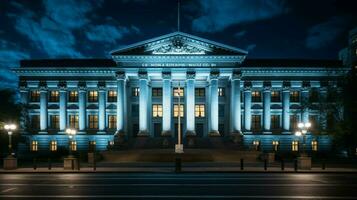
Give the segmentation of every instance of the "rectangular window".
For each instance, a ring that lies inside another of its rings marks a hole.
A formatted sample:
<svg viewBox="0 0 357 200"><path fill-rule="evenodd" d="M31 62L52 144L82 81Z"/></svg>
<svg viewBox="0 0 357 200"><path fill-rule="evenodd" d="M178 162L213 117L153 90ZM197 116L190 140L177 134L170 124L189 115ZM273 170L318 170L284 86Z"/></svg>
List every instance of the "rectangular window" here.
<svg viewBox="0 0 357 200"><path fill-rule="evenodd" d="M52 102L58 102L59 100L59 91L50 91L50 96L49 101Z"/></svg>
<svg viewBox="0 0 357 200"><path fill-rule="evenodd" d="M271 115L271 129L279 129L280 127L280 115Z"/></svg>
<svg viewBox="0 0 357 200"><path fill-rule="evenodd" d="M31 118L31 128L36 130L40 128L40 115L32 115Z"/></svg>
<svg viewBox="0 0 357 200"><path fill-rule="evenodd" d="M31 142L30 151L37 152L38 150L38 142L34 140Z"/></svg>
<svg viewBox="0 0 357 200"><path fill-rule="evenodd" d="M297 127L299 119L298 115L290 115L290 130L295 130L299 127Z"/></svg>
<svg viewBox="0 0 357 200"><path fill-rule="evenodd" d="M300 95L299 91L291 91L290 94L290 102L299 102L300 100Z"/></svg>
<svg viewBox="0 0 357 200"><path fill-rule="evenodd" d="M273 151L275 151L275 152L279 150L279 141L272 141Z"/></svg>
<svg viewBox="0 0 357 200"><path fill-rule="evenodd" d="M40 91L36 90L32 91L30 93L30 101L33 102L39 102L40 100Z"/></svg>
<svg viewBox="0 0 357 200"><path fill-rule="evenodd" d="M162 88L152 88L152 96L155 97L161 97L162 95Z"/></svg>
<svg viewBox="0 0 357 200"><path fill-rule="evenodd" d="M318 142L315 140L314 139L311 143L312 151L318 151Z"/></svg>
<svg viewBox="0 0 357 200"><path fill-rule="evenodd" d="M98 129L98 116L96 115L90 115L88 116L89 120L89 128L92 129Z"/></svg>
<svg viewBox="0 0 357 200"><path fill-rule="evenodd" d="M179 113L179 109L177 108L179 108L177 104L175 104L174 107L174 117L178 117ZM180 108L180 117L183 117L184 115L184 107L181 103Z"/></svg>
<svg viewBox="0 0 357 200"><path fill-rule="evenodd" d="M78 92L76 91L69 91L69 102L78 102Z"/></svg>
<svg viewBox="0 0 357 200"><path fill-rule="evenodd" d="M116 129L116 121L117 123L116 115L108 115L108 128L111 129Z"/></svg>
<svg viewBox="0 0 357 200"><path fill-rule="evenodd" d="M312 102L318 102L319 100L319 91L315 88L311 90L310 89L309 96L309 101Z"/></svg>
<svg viewBox="0 0 357 200"><path fill-rule="evenodd" d="M98 100L98 92L96 91L89 91L88 94L88 101L91 102L97 102Z"/></svg>
<svg viewBox="0 0 357 200"><path fill-rule="evenodd" d="M59 115L51 115L50 118L51 128L54 129L59 129Z"/></svg>
<svg viewBox="0 0 357 200"><path fill-rule="evenodd" d="M274 102L280 102L281 100L280 92L278 91L272 91L271 94L271 101Z"/></svg>
<svg viewBox="0 0 357 200"><path fill-rule="evenodd" d="M259 91L252 91L252 102L261 102L262 101L261 92Z"/></svg>
<svg viewBox="0 0 357 200"><path fill-rule="evenodd" d="M252 130L254 131L261 130L261 116L259 115L252 115Z"/></svg>
<svg viewBox="0 0 357 200"><path fill-rule="evenodd" d="M78 115L69 115L69 127L72 128L78 129Z"/></svg>
<svg viewBox="0 0 357 200"><path fill-rule="evenodd" d="M205 88L195 88L195 96L198 97L204 97L205 95Z"/></svg>
<svg viewBox="0 0 357 200"><path fill-rule="evenodd" d="M134 88L132 88L132 96L139 96L140 90L140 88L136 87Z"/></svg>
<svg viewBox="0 0 357 200"><path fill-rule="evenodd" d="M297 141L292 141L292 151L298 151L299 147L299 142Z"/></svg>
<svg viewBox="0 0 357 200"><path fill-rule="evenodd" d="M218 88L218 96L221 97L225 96L225 88L220 88L222 87Z"/></svg>
<svg viewBox="0 0 357 200"><path fill-rule="evenodd" d="M152 116L155 117L162 117L163 113L162 105L158 104L153 104L152 107Z"/></svg>
<svg viewBox="0 0 357 200"><path fill-rule="evenodd" d="M77 142L75 141L70 141L70 147L71 151L77 151Z"/></svg>
<svg viewBox="0 0 357 200"><path fill-rule="evenodd" d="M110 102L116 102L117 100L117 92L114 90L109 90L108 93L107 101Z"/></svg>
<svg viewBox="0 0 357 200"><path fill-rule="evenodd" d="M138 117L139 115L139 105L137 104L132 104L132 116L134 117Z"/></svg>
<svg viewBox="0 0 357 200"><path fill-rule="evenodd" d="M57 151L57 141L53 140L50 142L50 151Z"/></svg>
<svg viewBox="0 0 357 200"><path fill-rule="evenodd" d="M174 97L178 97L180 94L180 97L183 97L184 95L184 88L182 88L178 89L180 88L174 88L173 91L173 95Z"/></svg>
<svg viewBox="0 0 357 200"><path fill-rule="evenodd" d="M195 104L195 117L205 117L205 105L201 104L197 104L196 106Z"/></svg>

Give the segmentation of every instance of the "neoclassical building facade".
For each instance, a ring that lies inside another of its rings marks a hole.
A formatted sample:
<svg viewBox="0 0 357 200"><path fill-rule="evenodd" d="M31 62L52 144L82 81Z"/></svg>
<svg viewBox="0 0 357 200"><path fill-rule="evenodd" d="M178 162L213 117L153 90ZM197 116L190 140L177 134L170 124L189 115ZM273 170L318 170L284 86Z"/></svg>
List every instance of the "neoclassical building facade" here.
<svg viewBox="0 0 357 200"><path fill-rule="evenodd" d="M307 149L323 151L330 149L331 137L325 134L314 135L314 130L322 130L327 128L326 123L319 123L327 118L319 110L305 109L304 104L307 101L318 104L318 99L328 95L328 86L339 87L338 82L348 72L349 68L345 68L340 61L330 60L249 59L247 51L180 32L169 34L130 45L110 52L112 59L69 59L23 60L15 72L19 75L21 100L26 107L26 113L21 125L21 133L27 140L23 148L56 149L61 146L68 147L69 141L65 131L69 127L78 130L73 143L76 149L85 150L95 144L97 149L104 150L114 144L115 136L123 136L128 140L134 140L139 137L158 138L167 137L176 138L178 126L178 115L180 115L183 138L206 138L217 137L228 138L235 134L242 137L244 146L248 148L259 146L262 150L278 149L285 151L298 151L300 139L294 133L298 122L312 122L312 127L307 136Z"/></svg>

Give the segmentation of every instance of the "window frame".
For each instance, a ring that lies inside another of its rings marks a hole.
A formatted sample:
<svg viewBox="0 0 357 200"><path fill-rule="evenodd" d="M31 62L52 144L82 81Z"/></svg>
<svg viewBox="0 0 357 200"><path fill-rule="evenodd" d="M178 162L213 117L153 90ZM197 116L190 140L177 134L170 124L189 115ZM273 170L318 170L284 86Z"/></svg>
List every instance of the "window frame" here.
<svg viewBox="0 0 357 200"><path fill-rule="evenodd" d="M196 104L195 107L195 117L198 118L204 118L205 116L205 104Z"/></svg>

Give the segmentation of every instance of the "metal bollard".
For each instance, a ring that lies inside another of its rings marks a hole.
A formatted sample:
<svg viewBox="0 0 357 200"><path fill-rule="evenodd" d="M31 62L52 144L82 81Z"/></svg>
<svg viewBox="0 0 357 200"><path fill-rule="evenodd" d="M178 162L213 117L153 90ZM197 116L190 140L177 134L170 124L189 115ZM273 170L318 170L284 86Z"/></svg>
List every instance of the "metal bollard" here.
<svg viewBox="0 0 357 200"><path fill-rule="evenodd" d="M267 159L265 159L264 162L264 169L266 172L267 168Z"/></svg>
<svg viewBox="0 0 357 200"><path fill-rule="evenodd" d="M33 169L36 170L37 168L37 159L35 158L33 158Z"/></svg>
<svg viewBox="0 0 357 200"><path fill-rule="evenodd" d="M181 158L176 158L175 163L175 171L176 173L181 172Z"/></svg>
<svg viewBox="0 0 357 200"><path fill-rule="evenodd" d="M241 158L240 161L240 169L243 170L244 170L244 159Z"/></svg>
<svg viewBox="0 0 357 200"><path fill-rule="evenodd" d="M52 166L51 160L52 159L48 158L48 170L51 170Z"/></svg>
<svg viewBox="0 0 357 200"><path fill-rule="evenodd" d="M281 161L281 170L284 171L285 165L283 158Z"/></svg>
<svg viewBox="0 0 357 200"><path fill-rule="evenodd" d="M298 170L298 163L296 158L294 161L294 169L296 173Z"/></svg>

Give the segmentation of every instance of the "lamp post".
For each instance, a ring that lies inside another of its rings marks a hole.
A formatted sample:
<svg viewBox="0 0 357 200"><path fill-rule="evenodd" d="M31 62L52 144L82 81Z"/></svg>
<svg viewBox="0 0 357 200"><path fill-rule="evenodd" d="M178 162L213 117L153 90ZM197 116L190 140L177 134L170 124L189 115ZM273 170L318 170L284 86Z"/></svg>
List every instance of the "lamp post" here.
<svg viewBox="0 0 357 200"><path fill-rule="evenodd" d="M72 152L72 141L74 140L72 140L76 134L76 130L74 129L69 128L67 129L66 130L67 135L68 133L69 139L69 157L73 157Z"/></svg>
<svg viewBox="0 0 357 200"><path fill-rule="evenodd" d="M8 146L9 152L9 156L13 155L12 154L12 134L15 129L16 131L16 127L17 128L15 124L6 124L4 127L4 128L7 132L9 137L9 142Z"/></svg>
<svg viewBox="0 0 357 200"><path fill-rule="evenodd" d="M309 122L304 123L300 122L299 124L298 122L298 129L295 133L295 135L299 137L302 136L303 138L303 152L301 156L305 156L306 139L306 135L308 131L308 130L311 126L311 123Z"/></svg>
<svg viewBox="0 0 357 200"><path fill-rule="evenodd" d="M181 136L181 112L180 110L181 106L180 102L181 92L180 82L179 82L177 95L178 97L178 144L175 145L175 153L183 153L183 145L181 139L182 141Z"/></svg>

